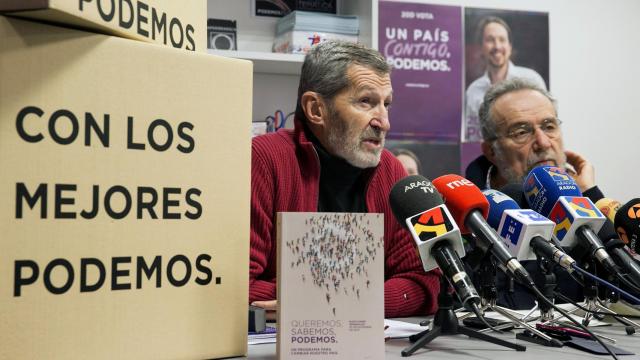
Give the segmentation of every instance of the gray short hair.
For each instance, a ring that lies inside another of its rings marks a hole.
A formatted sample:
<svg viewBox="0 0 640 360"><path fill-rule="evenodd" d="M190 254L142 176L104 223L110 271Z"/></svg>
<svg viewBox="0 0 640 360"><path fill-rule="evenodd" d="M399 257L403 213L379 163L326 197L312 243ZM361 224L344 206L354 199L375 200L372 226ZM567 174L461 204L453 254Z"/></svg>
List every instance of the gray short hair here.
<svg viewBox="0 0 640 360"><path fill-rule="evenodd" d="M312 47L306 55L302 66L296 108L296 118L306 119L301 104L301 96L309 90L317 93L331 103L336 94L350 86L350 81L347 77L347 70L350 65L355 64L370 68L380 75L390 74L391 69L384 57L377 51L360 44L343 41L325 41Z"/></svg>
<svg viewBox="0 0 640 360"><path fill-rule="evenodd" d="M494 85L486 92L478 113L482 137L486 141L491 141L497 139L497 133L496 120L493 113L493 107L498 98L509 93L521 90L532 90L540 93L550 100L557 115L558 112L556 99L547 91L528 79L513 77L500 82Z"/></svg>

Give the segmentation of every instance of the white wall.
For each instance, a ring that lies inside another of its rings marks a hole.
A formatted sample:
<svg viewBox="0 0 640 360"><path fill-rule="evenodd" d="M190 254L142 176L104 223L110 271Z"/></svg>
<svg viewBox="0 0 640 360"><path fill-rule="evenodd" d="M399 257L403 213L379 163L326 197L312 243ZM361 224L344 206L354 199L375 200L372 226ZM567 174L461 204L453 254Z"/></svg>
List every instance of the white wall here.
<svg viewBox="0 0 640 360"><path fill-rule="evenodd" d="M634 156L640 142L640 93L637 89L640 85L640 21L636 18L640 12L640 0L539 0L535 1L499 0L432 0L414 2L488 8L543 11L549 12L550 32L550 73L551 91L559 100L559 117L563 122L565 148L580 152L595 166L597 182L607 197L619 200L624 203L634 197L640 197L640 191L633 180L640 178L640 158Z"/></svg>

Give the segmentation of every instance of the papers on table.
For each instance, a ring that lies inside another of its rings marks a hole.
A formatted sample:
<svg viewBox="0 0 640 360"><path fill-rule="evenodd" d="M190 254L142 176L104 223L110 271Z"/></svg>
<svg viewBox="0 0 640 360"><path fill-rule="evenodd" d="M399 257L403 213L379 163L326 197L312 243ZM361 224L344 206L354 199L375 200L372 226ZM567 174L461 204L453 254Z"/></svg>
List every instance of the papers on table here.
<svg viewBox="0 0 640 360"><path fill-rule="evenodd" d="M407 338L412 335L416 334L420 332L428 329L428 327L402 321L395 320L385 319L384 323L386 328L384 333L386 338L394 339Z"/></svg>
<svg viewBox="0 0 640 360"><path fill-rule="evenodd" d="M251 345L261 344L274 343L276 342L276 328L267 326L265 331L257 333L249 333L248 338L248 344Z"/></svg>

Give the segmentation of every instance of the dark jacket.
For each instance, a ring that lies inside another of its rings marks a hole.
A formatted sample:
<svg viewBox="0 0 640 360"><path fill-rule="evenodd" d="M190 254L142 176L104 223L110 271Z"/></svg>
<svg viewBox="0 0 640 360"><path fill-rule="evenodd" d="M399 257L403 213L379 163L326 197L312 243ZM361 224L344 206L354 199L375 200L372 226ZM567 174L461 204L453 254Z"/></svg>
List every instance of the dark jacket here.
<svg viewBox="0 0 640 360"><path fill-rule="evenodd" d="M498 271L496 279L497 295L497 301L499 305L516 309L525 309L533 307L535 298L527 289L509 279L503 272ZM492 163L484 156L480 156L470 163L465 172L466 177L481 189L487 189L487 175ZM557 267L553 270L556 277L557 290L575 301L581 301L583 298L583 292L582 287L578 284L562 269ZM528 272L535 278L541 276L541 271L537 261L523 261L521 262ZM594 202L594 203L604 197L602 192L595 186L582 194ZM475 285L480 289L479 279L473 278ZM477 268L477 264L471 264L472 268ZM477 270L470 273L477 273ZM473 261L469 259L468 263Z"/></svg>

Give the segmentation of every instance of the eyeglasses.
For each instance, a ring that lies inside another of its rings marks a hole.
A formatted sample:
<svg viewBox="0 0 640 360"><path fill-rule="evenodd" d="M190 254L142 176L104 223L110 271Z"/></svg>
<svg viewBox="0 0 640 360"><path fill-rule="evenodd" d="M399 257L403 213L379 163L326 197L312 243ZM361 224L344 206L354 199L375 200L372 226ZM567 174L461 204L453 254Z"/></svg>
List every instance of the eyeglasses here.
<svg viewBox="0 0 640 360"><path fill-rule="evenodd" d="M529 123L518 123L508 128L504 135L497 135L494 140L502 137L511 139L515 144L523 144L531 142L535 135L536 125ZM536 126L549 138L554 139L560 136L561 132L560 127L562 123L558 118L551 118L549 119L545 119L542 123Z"/></svg>

